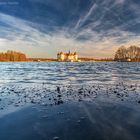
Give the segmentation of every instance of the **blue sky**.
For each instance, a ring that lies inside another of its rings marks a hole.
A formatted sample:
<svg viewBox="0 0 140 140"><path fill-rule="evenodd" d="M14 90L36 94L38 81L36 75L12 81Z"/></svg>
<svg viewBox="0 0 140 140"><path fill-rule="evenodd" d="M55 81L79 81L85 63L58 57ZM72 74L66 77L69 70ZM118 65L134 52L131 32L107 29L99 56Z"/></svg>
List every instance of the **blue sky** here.
<svg viewBox="0 0 140 140"><path fill-rule="evenodd" d="M140 0L0 0L0 51L13 50L21 51L25 53L30 57L56 57L57 51L77 51L81 56L101 58L102 57L112 57L117 48L122 45L136 45L140 46L140 9Z"/></svg>

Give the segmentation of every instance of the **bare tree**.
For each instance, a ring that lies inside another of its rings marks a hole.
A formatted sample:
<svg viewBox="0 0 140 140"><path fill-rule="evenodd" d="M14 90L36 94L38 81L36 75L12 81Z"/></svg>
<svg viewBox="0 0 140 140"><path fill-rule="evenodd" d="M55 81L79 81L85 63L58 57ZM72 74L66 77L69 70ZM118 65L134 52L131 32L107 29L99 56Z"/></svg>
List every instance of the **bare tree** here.
<svg viewBox="0 0 140 140"><path fill-rule="evenodd" d="M121 46L117 51L115 54L115 60L120 61L124 61L126 59L127 55L127 48L126 50L125 46Z"/></svg>
<svg viewBox="0 0 140 140"><path fill-rule="evenodd" d="M117 50L115 54L115 58L113 58L117 61L129 61L127 60L134 61L140 61L140 48L136 46L131 46L127 49L123 46L121 47Z"/></svg>

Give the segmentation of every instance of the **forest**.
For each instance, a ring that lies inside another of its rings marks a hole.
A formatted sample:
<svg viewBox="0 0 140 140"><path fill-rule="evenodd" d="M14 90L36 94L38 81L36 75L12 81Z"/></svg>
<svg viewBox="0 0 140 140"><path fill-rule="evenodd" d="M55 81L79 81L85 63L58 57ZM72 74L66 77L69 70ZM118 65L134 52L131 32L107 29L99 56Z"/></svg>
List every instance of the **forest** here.
<svg viewBox="0 0 140 140"><path fill-rule="evenodd" d="M10 61L14 62L23 61L27 61L26 55L20 52L12 51L8 51L5 53L0 53L0 61L3 62L10 62Z"/></svg>

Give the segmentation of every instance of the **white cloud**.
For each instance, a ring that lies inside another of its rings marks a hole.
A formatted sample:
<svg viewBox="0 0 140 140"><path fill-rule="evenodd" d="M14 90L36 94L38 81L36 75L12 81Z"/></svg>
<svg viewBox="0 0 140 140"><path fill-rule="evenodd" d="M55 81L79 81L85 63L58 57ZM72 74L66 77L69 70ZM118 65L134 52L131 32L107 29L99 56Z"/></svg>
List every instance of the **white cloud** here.
<svg viewBox="0 0 140 140"><path fill-rule="evenodd" d="M95 2L88 11L85 16L80 18L77 23L75 27L76 30L78 28L87 21L87 18L88 20L90 16L92 16L90 15L94 13L94 9L95 11L98 6Z"/></svg>
<svg viewBox="0 0 140 140"><path fill-rule="evenodd" d="M115 4L124 4L126 0L115 0Z"/></svg>
<svg viewBox="0 0 140 140"><path fill-rule="evenodd" d="M124 44L129 45L133 44L138 45L139 45L140 36L136 36L136 34L129 32L120 30L120 28L116 28L106 31L96 32L91 29L93 25L90 25L86 28L77 33L75 32L73 36L72 34L68 32L69 30L64 29L60 29L55 32L49 33L44 33L30 26L31 24L30 22L11 16L4 14L0 14L0 18L2 22L10 26L8 27L0 26L0 28L3 33L0 38L0 51L12 50L16 50L21 51L25 53L30 57L55 57L57 52L60 51L66 51L70 50L73 51L77 51L82 56L87 55L85 56L102 57L112 57L114 52L119 46ZM89 36L89 39L82 41L84 40L78 40L76 39L80 36ZM90 16L90 11L89 13L87 16Z"/></svg>

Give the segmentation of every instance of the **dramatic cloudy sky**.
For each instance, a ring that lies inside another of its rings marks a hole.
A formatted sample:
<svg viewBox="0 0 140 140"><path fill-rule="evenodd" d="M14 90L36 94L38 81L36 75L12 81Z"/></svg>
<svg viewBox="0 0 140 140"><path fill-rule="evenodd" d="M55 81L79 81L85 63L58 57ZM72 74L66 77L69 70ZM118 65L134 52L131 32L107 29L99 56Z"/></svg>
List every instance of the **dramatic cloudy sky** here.
<svg viewBox="0 0 140 140"><path fill-rule="evenodd" d="M30 57L55 57L58 51L77 51L81 56L94 57L112 57L115 51L119 46L124 45L128 46L131 45L136 45L140 46L140 0L0 0L0 51L13 50L21 51L25 53Z"/></svg>

